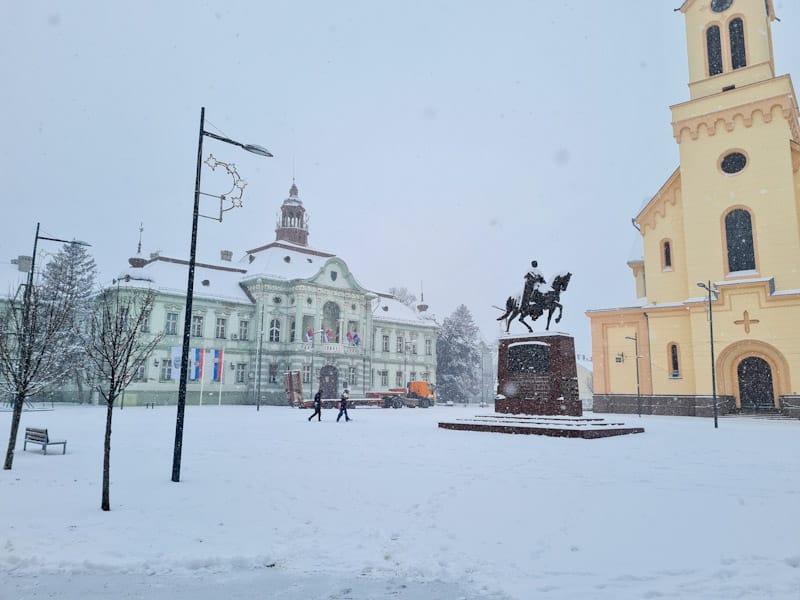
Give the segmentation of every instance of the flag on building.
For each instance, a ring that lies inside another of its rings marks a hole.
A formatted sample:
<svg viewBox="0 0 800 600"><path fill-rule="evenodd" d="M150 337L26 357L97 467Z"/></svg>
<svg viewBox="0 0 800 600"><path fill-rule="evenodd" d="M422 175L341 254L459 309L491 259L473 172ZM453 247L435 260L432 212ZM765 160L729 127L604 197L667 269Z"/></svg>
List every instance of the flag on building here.
<svg viewBox="0 0 800 600"><path fill-rule="evenodd" d="M223 372L223 349L212 350L213 374L213 381L221 381Z"/></svg>
<svg viewBox="0 0 800 600"><path fill-rule="evenodd" d="M190 380L197 381L202 379L203 369L204 349L200 348L190 349Z"/></svg>
<svg viewBox="0 0 800 600"><path fill-rule="evenodd" d="M174 380L178 380L180 378L181 358L182 352L182 348L178 346L174 347L171 347L171 366L170 379Z"/></svg>

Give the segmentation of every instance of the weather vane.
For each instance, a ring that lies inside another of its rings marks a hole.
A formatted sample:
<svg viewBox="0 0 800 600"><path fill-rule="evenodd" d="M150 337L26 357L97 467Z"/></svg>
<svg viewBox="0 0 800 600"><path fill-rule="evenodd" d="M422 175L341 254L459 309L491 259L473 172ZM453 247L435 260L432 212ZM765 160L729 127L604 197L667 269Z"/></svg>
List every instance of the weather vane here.
<svg viewBox="0 0 800 600"><path fill-rule="evenodd" d="M208 158L204 163L214 170L218 167L223 167L232 180L232 185L229 191L225 193L217 195L200 192L201 195L218 198L220 202L219 217L200 214L200 216L222 222L224 212L243 206L242 198L247 182L242 179L234 163L227 163L220 161L210 154ZM226 202L231 204L226 208Z"/></svg>

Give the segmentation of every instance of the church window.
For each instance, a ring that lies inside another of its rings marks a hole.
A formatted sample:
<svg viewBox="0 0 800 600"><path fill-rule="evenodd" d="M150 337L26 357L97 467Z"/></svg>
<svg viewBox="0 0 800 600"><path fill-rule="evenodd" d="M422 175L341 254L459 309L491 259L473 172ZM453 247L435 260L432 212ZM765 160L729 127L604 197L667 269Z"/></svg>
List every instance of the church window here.
<svg viewBox="0 0 800 600"><path fill-rule="evenodd" d="M707 55L709 76L717 75L723 73L720 31L719 26L713 25L706 30Z"/></svg>
<svg viewBox="0 0 800 600"><path fill-rule="evenodd" d="M753 239L751 215L748 211L742 209L736 209L725 215L725 229L727 246L728 272L751 270L755 269L754 243Z"/></svg>
<svg viewBox="0 0 800 600"><path fill-rule="evenodd" d="M277 319L270 320L269 341L272 342L280 342L280 321Z"/></svg>
<svg viewBox="0 0 800 600"><path fill-rule="evenodd" d="M743 22L741 18L734 18L729 24L729 29L731 49L731 63L733 69L741 68L746 66L746 57Z"/></svg>
<svg viewBox="0 0 800 600"><path fill-rule="evenodd" d="M711 7L712 11L717 12L722 12L728 9L732 4L733 0L711 0Z"/></svg>
<svg viewBox="0 0 800 600"><path fill-rule="evenodd" d="M662 260L662 268L665 270L671 270L672 266L672 262L671 243L669 240L665 240L662 245L662 253L663 251Z"/></svg>
<svg viewBox="0 0 800 600"><path fill-rule="evenodd" d="M723 172L727 174L734 174L743 170L747 163L747 157L741 152L732 152L725 155L720 162L720 167Z"/></svg>
<svg viewBox="0 0 800 600"><path fill-rule="evenodd" d="M679 354L677 344L669 344L670 361L671 373L670 377L675 378L680 377Z"/></svg>

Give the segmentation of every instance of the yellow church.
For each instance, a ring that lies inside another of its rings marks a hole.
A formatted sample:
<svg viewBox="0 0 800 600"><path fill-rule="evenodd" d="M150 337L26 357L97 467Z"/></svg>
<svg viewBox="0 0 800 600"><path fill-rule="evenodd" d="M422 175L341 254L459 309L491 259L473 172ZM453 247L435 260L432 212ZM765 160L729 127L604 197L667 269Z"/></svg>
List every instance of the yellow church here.
<svg viewBox="0 0 800 600"><path fill-rule="evenodd" d="M679 147L680 165L633 220L641 235L641 251L628 262L634 276L637 301L633 307L586 311L591 323L594 372L593 411L711 416L716 405L719 414L756 411L777 412L800 417L800 139L797 101L789 75L775 75L771 27L776 18L773 0L686 0L680 8L685 18L689 71L690 100L671 107L673 135Z"/></svg>

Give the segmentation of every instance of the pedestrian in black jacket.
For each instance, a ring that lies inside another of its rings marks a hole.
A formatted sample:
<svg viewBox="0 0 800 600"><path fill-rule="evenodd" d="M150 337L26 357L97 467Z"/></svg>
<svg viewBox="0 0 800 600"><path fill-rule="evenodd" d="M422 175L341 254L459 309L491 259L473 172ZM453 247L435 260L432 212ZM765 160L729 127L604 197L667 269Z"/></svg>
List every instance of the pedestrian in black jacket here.
<svg viewBox="0 0 800 600"><path fill-rule="evenodd" d="M347 412L347 404L349 397L349 390L345 388L342 394L340 401L340 410L336 420L339 421L342 415L344 415L347 422L351 420Z"/></svg>
<svg viewBox="0 0 800 600"><path fill-rule="evenodd" d="M308 418L308 422L312 420L314 416L318 416L318 421L321 421L321 409L322 405L321 398L321 390L318 390L314 397L313 408L314 406L315 412Z"/></svg>

